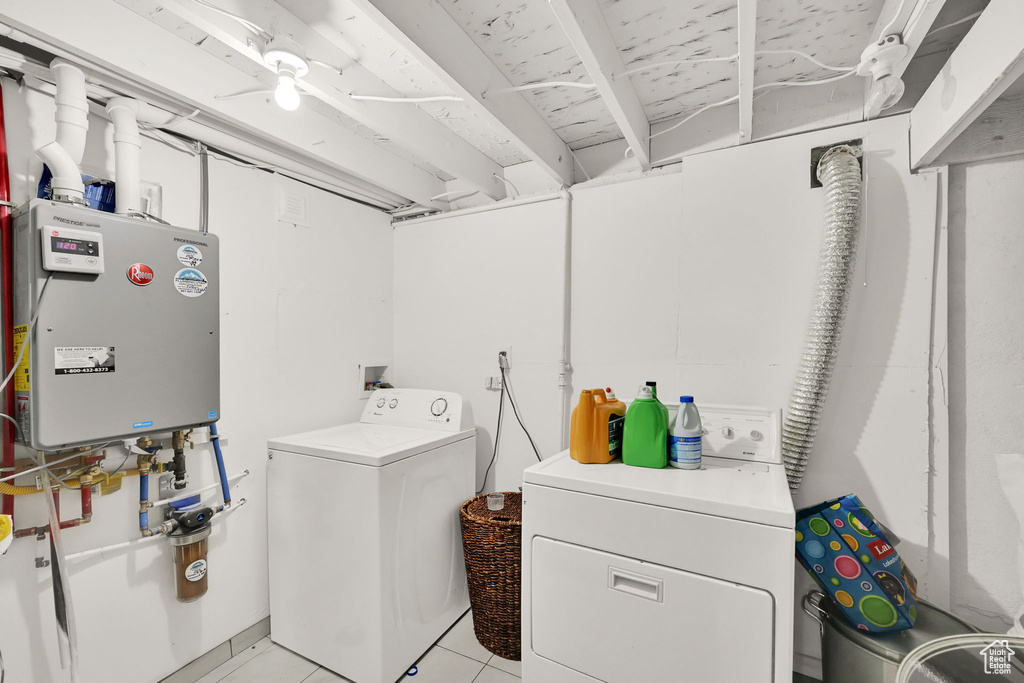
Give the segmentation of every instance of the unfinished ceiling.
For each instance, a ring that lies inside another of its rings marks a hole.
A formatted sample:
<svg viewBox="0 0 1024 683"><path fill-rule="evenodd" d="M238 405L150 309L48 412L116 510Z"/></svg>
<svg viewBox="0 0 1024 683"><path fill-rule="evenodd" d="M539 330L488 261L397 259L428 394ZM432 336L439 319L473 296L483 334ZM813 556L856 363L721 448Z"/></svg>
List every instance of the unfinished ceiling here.
<svg viewBox="0 0 1024 683"><path fill-rule="evenodd" d="M0 19L102 71L119 71L209 117L285 145L293 153L342 170L428 210L449 208L446 183L454 179L485 202L508 197L503 168L531 161L557 185L574 183L573 152L625 139L636 167L646 170L699 149L714 127L713 146L741 144L764 136L858 120L867 114L865 81L851 72L884 24L895 34L916 22L931 25L943 3L936 0L97 0L84 9L72 0L56 0L44 11L28 0L4 4ZM268 93L277 78L261 58L268 42L281 39L291 40L310 62L310 72L299 80L304 103L300 111L279 113ZM950 52L987 0L947 3L940 21L961 22L925 39L919 26L908 47L927 57ZM138 49L73 38L81 25L129 25L138 43L162 47L143 58ZM924 90L909 83L931 67L918 67L908 59L908 89L901 106ZM175 69L196 71L185 81L170 76ZM363 96L391 98L387 101L366 101Z"/></svg>

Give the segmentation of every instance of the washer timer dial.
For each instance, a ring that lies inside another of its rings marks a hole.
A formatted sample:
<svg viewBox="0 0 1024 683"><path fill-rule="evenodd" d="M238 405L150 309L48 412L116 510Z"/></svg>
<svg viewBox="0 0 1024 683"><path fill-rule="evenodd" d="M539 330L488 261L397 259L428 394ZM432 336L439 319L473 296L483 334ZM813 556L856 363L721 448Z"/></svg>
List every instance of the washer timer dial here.
<svg viewBox="0 0 1024 683"><path fill-rule="evenodd" d="M441 416L447 410L448 404L446 398L436 398L431 405L431 411L432 415L437 416Z"/></svg>

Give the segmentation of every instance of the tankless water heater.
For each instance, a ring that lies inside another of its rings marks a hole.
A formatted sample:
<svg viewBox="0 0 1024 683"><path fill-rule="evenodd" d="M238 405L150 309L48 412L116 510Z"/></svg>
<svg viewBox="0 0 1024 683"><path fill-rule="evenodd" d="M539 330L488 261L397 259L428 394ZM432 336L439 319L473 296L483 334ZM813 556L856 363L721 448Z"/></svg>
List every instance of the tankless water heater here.
<svg viewBox="0 0 1024 683"><path fill-rule="evenodd" d="M28 344L9 388L16 392L16 417L27 445L45 451L210 424L219 418L219 244L214 235L44 200L33 200L15 212L13 244L15 310L13 335L16 356L22 344Z"/></svg>

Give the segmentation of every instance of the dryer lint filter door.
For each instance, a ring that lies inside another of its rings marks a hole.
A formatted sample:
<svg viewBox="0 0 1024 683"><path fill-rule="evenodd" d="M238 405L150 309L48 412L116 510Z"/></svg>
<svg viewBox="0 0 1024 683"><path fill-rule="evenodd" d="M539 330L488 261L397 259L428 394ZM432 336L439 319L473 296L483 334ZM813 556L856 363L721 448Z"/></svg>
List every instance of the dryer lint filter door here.
<svg viewBox="0 0 1024 683"><path fill-rule="evenodd" d="M533 546L532 632L536 654L607 683L666 680L699 681L703 683L768 683L772 682L773 600L766 591L537 536Z"/></svg>

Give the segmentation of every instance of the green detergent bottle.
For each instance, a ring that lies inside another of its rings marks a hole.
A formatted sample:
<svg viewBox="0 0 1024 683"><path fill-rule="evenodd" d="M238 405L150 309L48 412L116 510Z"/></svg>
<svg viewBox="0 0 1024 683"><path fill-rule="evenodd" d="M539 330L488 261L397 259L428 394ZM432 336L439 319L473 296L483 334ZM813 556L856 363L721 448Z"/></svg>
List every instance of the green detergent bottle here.
<svg viewBox="0 0 1024 683"><path fill-rule="evenodd" d="M655 468L663 468L667 466L667 446L668 424L665 406L654 397L651 387L646 385L640 387L637 397L630 405L626 413L623 440L623 462L628 465Z"/></svg>

